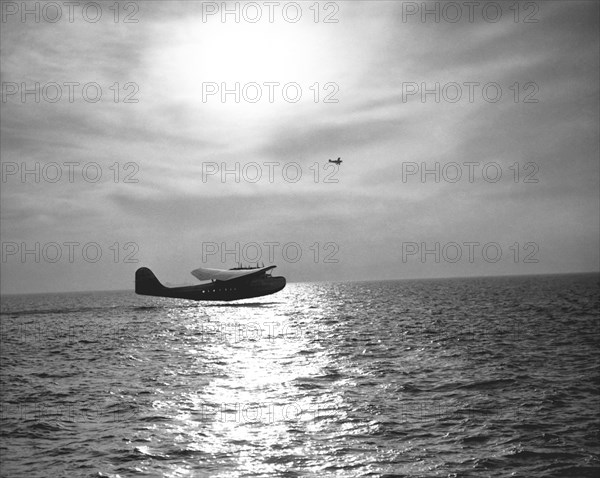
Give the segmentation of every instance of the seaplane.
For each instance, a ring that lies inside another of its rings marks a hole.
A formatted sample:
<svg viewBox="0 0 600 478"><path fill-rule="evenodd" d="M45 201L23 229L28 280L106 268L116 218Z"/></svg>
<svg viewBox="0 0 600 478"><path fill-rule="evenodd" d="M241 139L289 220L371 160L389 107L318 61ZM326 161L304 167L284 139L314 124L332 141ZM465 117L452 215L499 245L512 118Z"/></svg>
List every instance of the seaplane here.
<svg viewBox="0 0 600 478"><path fill-rule="evenodd" d="M329 159L328 161L329 163L333 163L337 165L339 165L343 162L342 161L340 157L338 157L337 160L333 160Z"/></svg>
<svg viewBox="0 0 600 478"><path fill-rule="evenodd" d="M212 281L205 284L177 287L165 287L148 267L138 268L135 275L135 294L161 297L176 298L199 301L230 301L258 297L276 293L285 287L287 280L283 277L272 277L272 270L277 266L257 267L238 267L227 270L206 268L200 268L190 271L192 275L200 281Z"/></svg>

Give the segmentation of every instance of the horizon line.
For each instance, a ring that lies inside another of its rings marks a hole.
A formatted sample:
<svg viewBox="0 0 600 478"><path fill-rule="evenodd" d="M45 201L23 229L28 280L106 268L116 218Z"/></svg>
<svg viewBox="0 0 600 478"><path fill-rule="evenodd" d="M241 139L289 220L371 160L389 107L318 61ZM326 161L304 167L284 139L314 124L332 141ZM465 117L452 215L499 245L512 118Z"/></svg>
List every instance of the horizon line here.
<svg viewBox="0 0 600 478"><path fill-rule="evenodd" d="M511 274L489 275L459 276L420 277L385 279L340 280L325 280L303 281L289 281L288 284L317 283L337 283L370 282L410 281L429 280L471 279L494 278L551 276L568 275L600 274L600 270L594 271L560 272L525 274ZM0 293L0 297L32 295L65 294L90 293L117 292L135 292L135 289L104 289L100 290L80 290L45 292L30 292Z"/></svg>

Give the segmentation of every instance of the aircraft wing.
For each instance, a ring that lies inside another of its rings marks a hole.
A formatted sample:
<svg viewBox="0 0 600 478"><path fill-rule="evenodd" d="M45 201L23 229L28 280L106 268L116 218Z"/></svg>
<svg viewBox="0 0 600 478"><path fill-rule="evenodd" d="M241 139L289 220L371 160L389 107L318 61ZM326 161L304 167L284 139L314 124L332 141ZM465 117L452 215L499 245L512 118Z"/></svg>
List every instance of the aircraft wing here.
<svg viewBox="0 0 600 478"><path fill-rule="evenodd" d="M205 280L209 280L228 281L240 278L263 274L269 270L273 269L277 266L268 266L263 268L255 269L227 270L204 268L199 268L192 271L191 274L198 279L202 281Z"/></svg>

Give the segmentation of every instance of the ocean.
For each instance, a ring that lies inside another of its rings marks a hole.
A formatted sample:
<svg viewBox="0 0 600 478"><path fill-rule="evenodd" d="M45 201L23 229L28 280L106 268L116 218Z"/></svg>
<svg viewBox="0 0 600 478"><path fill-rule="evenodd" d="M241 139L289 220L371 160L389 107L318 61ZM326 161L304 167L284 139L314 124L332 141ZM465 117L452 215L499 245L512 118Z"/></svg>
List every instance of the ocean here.
<svg viewBox="0 0 600 478"><path fill-rule="evenodd" d="M231 303L198 302L137 296L132 291L6 296L1 299L1 477L274 477L401 477L600 477L600 282L598 274L536 276L331 283L292 283L275 295Z"/></svg>

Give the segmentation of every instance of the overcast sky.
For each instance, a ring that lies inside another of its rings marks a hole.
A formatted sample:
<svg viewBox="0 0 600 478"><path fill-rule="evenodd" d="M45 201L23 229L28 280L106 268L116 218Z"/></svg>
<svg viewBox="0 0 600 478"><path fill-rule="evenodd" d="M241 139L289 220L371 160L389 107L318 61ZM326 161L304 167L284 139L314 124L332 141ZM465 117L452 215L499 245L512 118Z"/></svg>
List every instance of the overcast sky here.
<svg viewBox="0 0 600 478"><path fill-rule="evenodd" d="M164 283L194 283L190 271L200 266L232 268L238 260L275 264L288 281L388 279L597 271L599 267L599 6L597 2L481 2L477 5L426 3L433 13L422 12L422 2L300 2L270 6L262 2L123 2L117 12L112 2L70 7L61 3L33 2L26 4L2 1L1 50L1 189L2 293L120 289L132 288L135 268L148 265ZM326 161L342 156L339 169ZM222 177L223 165L233 172Z"/></svg>

